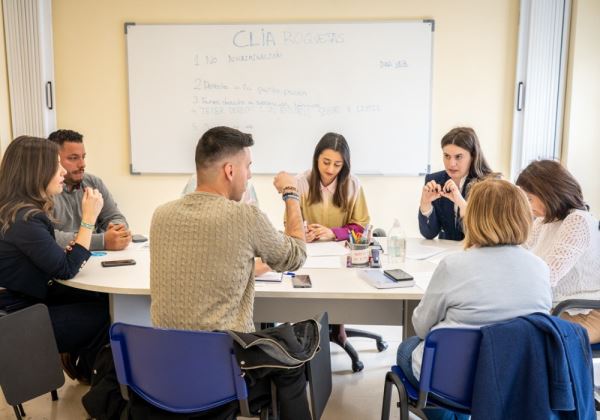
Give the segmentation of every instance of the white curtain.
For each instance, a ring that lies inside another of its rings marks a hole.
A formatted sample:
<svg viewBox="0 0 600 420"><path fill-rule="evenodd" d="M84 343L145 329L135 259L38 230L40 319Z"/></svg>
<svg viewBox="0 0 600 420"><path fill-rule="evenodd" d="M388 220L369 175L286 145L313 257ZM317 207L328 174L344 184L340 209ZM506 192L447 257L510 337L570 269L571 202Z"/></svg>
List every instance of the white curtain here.
<svg viewBox="0 0 600 420"><path fill-rule="evenodd" d="M513 179L532 160L545 158L556 159L560 157L562 134L563 116L571 0L521 0L520 12L519 39L516 77L511 174Z"/></svg>
<svg viewBox="0 0 600 420"><path fill-rule="evenodd" d="M45 137L55 129L56 123L53 84L52 34L51 29L51 0L3 0L3 9L8 77L13 137L21 135L31 135L41 137Z"/></svg>

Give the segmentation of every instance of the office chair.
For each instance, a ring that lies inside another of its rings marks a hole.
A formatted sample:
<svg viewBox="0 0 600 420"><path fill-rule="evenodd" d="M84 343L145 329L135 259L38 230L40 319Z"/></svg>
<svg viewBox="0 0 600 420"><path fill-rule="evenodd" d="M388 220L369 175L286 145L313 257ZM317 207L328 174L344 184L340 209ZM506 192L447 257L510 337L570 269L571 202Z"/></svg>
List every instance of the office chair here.
<svg viewBox="0 0 600 420"><path fill-rule="evenodd" d="M600 309L600 300L573 299L569 299L559 303L552 311L552 315L559 316L564 312L569 309ZM593 358L600 358L600 343L596 343L591 345L592 350Z"/></svg>
<svg viewBox="0 0 600 420"><path fill-rule="evenodd" d="M479 329L456 328L440 328L430 332L426 338L419 384L419 389L414 388L408 381L399 367L395 366L386 374L382 410L382 420L388 420L390 416L391 386L395 386L399 395L400 420L409 420L409 410L421 418L427 419L422 410L427 405L448 409L465 414L470 414L474 380L481 338L481 333Z"/></svg>
<svg viewBox="0 0 600 420"><path fill-rule="evenodd" d="M574 299L569 299L559 303L552 311L552 315L556 316L560 316L564 312L569 309L600 309L600 300ZM591 343L592 355L593 358L600 358L600 343ZM600 397L595 394L595 407L597 411L600 411Z"/></svg>
<svg viewBox="0 0 600 420"><path fill-rule="evenodd" d="M248 391L233 350L233 339L226 333L216 332L173 330L114 323L110 329L110 342L113 354L117 377L124 398L129 400L129 389L153 406L172 413L200 413L236 401L239 406L239 413L245 417L256 417L250 411L248 403ZM268 407L262 407L259 414L261 419L269 419Z"/></svg>
<svg viewBox="0 0 600 420"><path fill-rule="evenodd" d="M13 407L17 419L22 419L25 415L22 403L46 393L50 391L53 401L59 400L56 390L64 384L64 376L47 307L41 303L13 312L4 311L0 316L0 381L0 386L9 405Z"/></svg>
<svg viewBox="0 0 600 420"><path fill-rule="evenodd" d="M355 372L363 371L364 365L360 360L358 354L352 345L347 341L342 343L337 334L338 330L335 329L336 325L333 325L330 336L330 341L338 345L344 349L352 361L352 371ZM384 341L382 336L371 332L350 328L345 328L346 337L360 337L369 338L375 340L377 349L380 353L388 348L388 344ZM373 231L373 237L385 237L386 235L385 230L378 228Z"/></svg>

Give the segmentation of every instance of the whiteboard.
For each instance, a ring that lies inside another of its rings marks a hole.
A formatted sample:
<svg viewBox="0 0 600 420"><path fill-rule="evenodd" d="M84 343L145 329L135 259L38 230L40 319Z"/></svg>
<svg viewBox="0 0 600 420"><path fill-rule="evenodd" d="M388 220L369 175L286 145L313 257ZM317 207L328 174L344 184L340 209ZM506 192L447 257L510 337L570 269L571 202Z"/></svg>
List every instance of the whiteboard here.
<svg viewBox="0 0 600 420"><path fill-rule="evenodd" d="M352 172L359 174L414 175L428 172L430 136L433 21L394 21L384 22L188 25L166 25L126 24L129 93L131 173L191 173L195 171L194 157L196 142L207 129L221 125L233 127L252 134L255 142L252 151L254 173L275 173L281 170L297 173L310 168L315 145L326 132L332 131L344 135L350 145Z"/></svg>

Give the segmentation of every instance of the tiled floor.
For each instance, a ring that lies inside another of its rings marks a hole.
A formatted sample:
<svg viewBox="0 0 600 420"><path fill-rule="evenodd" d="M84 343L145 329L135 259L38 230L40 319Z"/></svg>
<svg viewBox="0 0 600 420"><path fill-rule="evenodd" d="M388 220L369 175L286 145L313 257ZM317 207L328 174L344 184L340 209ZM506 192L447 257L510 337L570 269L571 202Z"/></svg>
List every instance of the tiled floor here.
<svg viewBox="0 0 600 420"><path fill-rule="evenodd" d="M397 347L401 339L401 327L377 327L369 326L364 329L380 333L384 336L389 345L388 349L382 353L377 352L374 341L361 338L354 338L350 341L355 345L365 366L363 372L352 374L350 360L339 346L332 345L333 392L322 420L367 420L380 418L382 393L385 374L391 365L395 363L395 355ZM24 404L27 419L44 420L58 420L85 419L87 415L80 402L82 396L89 388L72 381L67 378L67 382L59 391L59 401L52 402L49 394L40 397ZM0 396L0 419L15 419L12 408ZM398 418L398 414L394 413L393 418Z"/></svg>

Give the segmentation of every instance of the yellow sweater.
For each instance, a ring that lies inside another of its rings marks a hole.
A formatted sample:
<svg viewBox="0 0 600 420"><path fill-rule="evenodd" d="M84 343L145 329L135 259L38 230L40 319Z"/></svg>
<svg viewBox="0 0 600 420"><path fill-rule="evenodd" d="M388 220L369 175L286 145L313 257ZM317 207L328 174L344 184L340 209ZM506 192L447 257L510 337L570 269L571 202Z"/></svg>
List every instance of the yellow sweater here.
<svg viewBox="0 0 600 420"><path fill-rule="evenodd" d="M317 223L330 228L335 228L344 226L348 224L357 224L364 227L370 222L370 218L363 189L358 180L355 176L350 175L348 190L349 203L348 210L344 211L340 208L335 206L332 201L333 196L337 183L337 179L325 188L321 183L322 202L308 205L309 180L311 171L308 171L303 174L298 176L298 187L301 198L301 207L303 218L308 224L313 223ZM334 232L338 238L337 232Z"/></svg>

